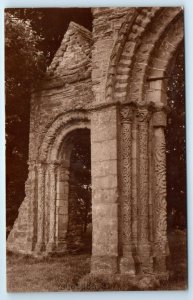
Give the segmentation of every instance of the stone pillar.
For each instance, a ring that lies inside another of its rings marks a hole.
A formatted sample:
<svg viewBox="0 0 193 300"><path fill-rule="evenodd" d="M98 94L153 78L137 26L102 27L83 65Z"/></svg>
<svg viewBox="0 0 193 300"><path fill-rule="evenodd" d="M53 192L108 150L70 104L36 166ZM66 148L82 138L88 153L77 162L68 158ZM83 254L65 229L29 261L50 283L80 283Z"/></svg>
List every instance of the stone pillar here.
<svg viewBox="0 0 193 300"><path fill-rule="evenodd" d="M93 273L107 273L109 274L116 273L118 269L118 190L118 186L117 147L117 119L118 115L116 106L111 106L97 111L97 110L92 113L91 120L91 163L92 185L92 223L93 227L92 238L92 248L91 271Z"/></svg>
<svg viewBox="0 0 193 300"><path fill-rule="evenodd" d="M137 202L137 136L138 132L137 129L136 116L136 112L134 112L132 128L132 154L131 152L132 160L132 174L131 178L132 182L131 184L132 194L132 233L133 255L137 260L137 223L138 225L137 218L138 211Z"/></svg>
<svg viewBox="0 0 193 300"><path fill-rule="evenodd" d="M36 196L36 165L35 161L30 161L28 162L29 168L28 166L29 175L28 173L29 182L29 186L26 191L26 197L30 199L29 203L28 212L28 231L27 244L26 246L29 251L33 251L35 245L36 239L36 212L36 202L35 204Z"/></svg>
<svg viewBox="0 0 193 300"><path fill-rule="evenodd" d="M56 196L56 251L59 252L66 252L67 247L66 238L68 226L68 205L69 183L69 164L65 162L60 162L57 171L57 175Z"/></svg>
<svg viewBox="0 0 193 300"><path fill-rule="evenodd" d="M48 241L46 249L48 253L50 252L54 252L55 248L55 243L56 223L56 175L57 165L54 163L50 163L48 166L49 186L48 203L49 201L49 215L48 213L49 220L48 225L49 223L48 234Z"/></svg>
<svg viewBox="0 0 193 300"><path fill-rule="evenodd" d="M148 156L148 135L149 131L148 128L149 114L148 110L144 108L140 108L137 115L138 119L138 146L139 152L138 156L139 160L138 165L138 250L140 262L140 271L143 273L147 273L152 271L153 265L152 259L150 256L149 231L149 176L148 171L149 167Z"/></svg>
<svg viewBox="0 0 193 300"><path fill-rule="evenodd" d="M37 241L36 245L35 250L36 253L40 253L45 250L44 233L44 217L45 219L44 212L45 192L45 170L46 166L44 163L40 163L37 165L38 175L38 194L37 221Z"/></svg>
<svg viewBox="0 0 193 300"><path fill-rule="evenodd" d="M154 147L153 151L154 155L154 204L154 244L155 266L155 270L159 273L166 273L166 257L168 248L167 235L167 220L166 215L167 217L166 188L166 153L165 136L164 129L166 125L166 116L164 111L156 111L153 116L154 138Z"/></svg>
<svg viewBox="0 0 193 300"><path fill-rule="evenodd" d="M122 253L122 257L120 261L120 272L126 274L135 275L135 267L133 258L132 253L132 201L131 203L132 197L132 189L131 185L132 181L132 132L133 110L131 106L126 106L121 109L120 113L121 129L121 190L121 231Z"/></svg>

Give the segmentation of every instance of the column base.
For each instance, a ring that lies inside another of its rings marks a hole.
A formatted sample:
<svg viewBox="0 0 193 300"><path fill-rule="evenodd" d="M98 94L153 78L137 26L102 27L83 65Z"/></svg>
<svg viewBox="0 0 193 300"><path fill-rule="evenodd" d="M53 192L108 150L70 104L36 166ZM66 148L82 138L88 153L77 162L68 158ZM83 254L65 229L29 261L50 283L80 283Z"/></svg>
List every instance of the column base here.
<svg viewBox="0 0 193 300"><path fill-rule="evenodd" d="M54 252L60 254L68 252L67 251L67 245L66 241L60 241L56 243L55 246Z"/></svg>
<svg viewBox="0 0 193 300"><path fill-rule="evenodd" d="M120 273L123 274L131 276L135 276L136 274L136 272L134 260L132 256L132 255L128 257L122 257L120 260Z"/></svg>
<svg viewBox="0 0 193 300"><path fill-rule="evenodd" d="M150 250L151 248L149 244L143 244L139 246L139 261L140 263L139 268L139 272L142 274L153 274L154 270L153 269L153 258Z"/></svg>
<svg viewBox="0 0 193 300"><path fill-rule="evenodd" d="M154 268L155 272L159 274L159 273L163 273L167 272L167 269L166 256L160 255L161 256L156 256L154 259Z"/></svg>
<svg viewBox="0 0 193 300"><path fill-rule="evenodd" d="M56 246L55 242L51 242L49 243L48 243L46 247L46 251L48 254L51 253L55 252Z"/></svg>
<svg viewBox="0 0 193 300"><path fill-rule="evenodd" d="M107 256L109 255L101 256L94 256L94 254L91 258L91 273L102 274L114 274L118 272L118 263L117 256Z"/></svg>
<svg viewBox="0 0 193 300"><path fill-rule="evenodd" d="M36 254L40 254L45 251L45 244L43 243L37 243L35 247L35 252Z"/></svg>

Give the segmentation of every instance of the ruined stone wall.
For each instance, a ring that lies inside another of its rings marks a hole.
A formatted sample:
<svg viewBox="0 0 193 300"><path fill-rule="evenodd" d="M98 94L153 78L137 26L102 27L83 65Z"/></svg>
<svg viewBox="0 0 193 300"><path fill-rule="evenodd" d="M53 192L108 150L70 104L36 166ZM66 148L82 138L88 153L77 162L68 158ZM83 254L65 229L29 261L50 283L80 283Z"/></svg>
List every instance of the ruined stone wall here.
<svg viewBox="0 0 193 300"><path fill-rule="evenodd" d="M134 9L122 8L97 8L92 10L93 12L93 41L94 43L92 53L92 82L94 97L94 102L97 106L108 101L105 97L105 93L106 83L109 65L112 58L112 51L115 45L121 26L126 18L128 21L128 23L131 22Z"/></svg>
<svg viewBox="0 0 193 300"><path fill-rule="evenodd" d="M91 33L86 29L74 23L70 23L68 31L65 35L60 47L56 53L52 62L48 69L45 77L32 96L31 103L30 139L30 143L29 148L30 152L29 156L29 160L37 159L37 151L41 144L41 141L47 130L54 120L63 113L70 111L87 109L93 98L91 76Z"/></svg>
<svg viewBox="0 0 193 300"><path fill-rule="evenodd" d="M29 176L26 185L26 197L21 207L21 212L7 243L27 253L27 248L24 239L29 243L29 251L37 253L59 251L65 252L68 217L67 211L69 196L69 172L67 164L59 154L63 148L63 154L67 156L68 143L65 139L69 132L78 128L91 128L92 215L93 227L92 258L91 271L97 273L120 273L135 276L138 271L142 274L157 272L166 277L166 258L168 254L166 212L166 184L165 135L167 104L165 89L167 83L165 79L171 61L183 39L183 32L181 8L147 8L93 8L93 36L85 29L75 24L71 23L62 43L43 81L33 95L31 103ZM18 233L18 224L24 227L27 223L28 233L24 230L22 239L14 240ZM25 213L24 225L20 216ZM49 229L44 230L48 224Z"/></svg>

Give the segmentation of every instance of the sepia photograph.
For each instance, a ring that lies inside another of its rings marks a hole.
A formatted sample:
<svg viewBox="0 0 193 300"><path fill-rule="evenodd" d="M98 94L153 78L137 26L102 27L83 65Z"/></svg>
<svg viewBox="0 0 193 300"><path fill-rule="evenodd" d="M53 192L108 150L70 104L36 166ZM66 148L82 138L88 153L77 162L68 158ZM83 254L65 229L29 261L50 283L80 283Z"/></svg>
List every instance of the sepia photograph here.
<svg viewBox="0 0 193 300"><path fill-rule="evenodd" d="M115 291L149 291L186 290L188 285L186 163L185 73L184 22L184 7L108 7L78 8L5 8L4 13L5 39L5 86L6 140L6 271L8 292L54 292L77 291L88 292Z"/></svg>

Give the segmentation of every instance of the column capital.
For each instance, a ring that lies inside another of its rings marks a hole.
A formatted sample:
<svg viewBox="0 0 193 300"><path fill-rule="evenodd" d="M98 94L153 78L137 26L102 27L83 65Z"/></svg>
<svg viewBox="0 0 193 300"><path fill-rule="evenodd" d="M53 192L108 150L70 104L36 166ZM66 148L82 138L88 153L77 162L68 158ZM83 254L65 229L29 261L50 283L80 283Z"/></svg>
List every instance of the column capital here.
<svg viewBox="0 0 193 300"><path fill-rule="evenodd" d="M167 118L166 120L167 114L166 116L166 111L162 109L154 111L153 116L153 126L156 127L166 127L167 123Z"/></svg>
<svg viewBox="0 0 193 300"><path fill-rule="evenodd" d="M120 119L121 123L132 123L134 114L134 110L133 106L129 105L125 106L127 105L123 106L122 106L120 110Z"/></svg>
<svg viewBox="0 0 193 300"><path fill-rule="evenodd" d="M36 161L34 160L28 160L27 165L28 163L28 170L30 171L34 171L36 167Z"/></svg>
<svg viewBox="0 0 193 300"><path fill-rule="evenodd" d="M142 108L138 108L137 113L137 115L136 115L138 119L139 122L148 122L151 116L151 114L149 110L147 110L149 109L144 107Z"/></svg>

